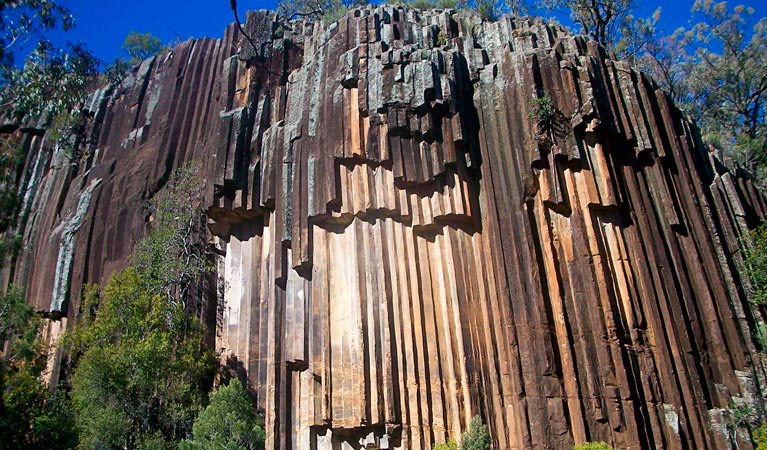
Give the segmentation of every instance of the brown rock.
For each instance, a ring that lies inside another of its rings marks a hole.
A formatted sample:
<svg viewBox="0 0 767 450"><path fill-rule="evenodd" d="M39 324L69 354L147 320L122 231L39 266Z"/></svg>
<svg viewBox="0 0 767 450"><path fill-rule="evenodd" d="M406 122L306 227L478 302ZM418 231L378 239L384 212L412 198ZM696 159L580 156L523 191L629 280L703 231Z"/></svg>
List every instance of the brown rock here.
<svg viewBox="0 0 767 450"><path fill-rule="evenodd" d="M268 449L332 449L342 443L420 450L459 436L475 414L485 418L497 448L570 448L578 442L602 440L621 448L723 448L728 444L716 419L732 399L753 396L753 379L764 379L753 363L756 353L749 326L755 321L744 294L740 237L765 216L767 205L748 177L728 170L700 144L699 136L651 80L624 64L611 62L596 44L534 19L510 19L475 25L476 18L385 5L354 10L334 25L297 23L278 38L274 15L263 11L248 14L246 29L261 47L257 53L232 25L221 40L192 40L140 65L121 85L99 91L91 98L93 147L88 157L74 166L39 135L26 140L30 152L19 184L25 193L24 251L5 272L5 279L26 285L28 300L39 309L76 317L83 283L103 283L126 265L133 245L148 230L145 202L183 161L198 160L203 167L213 239L221 252L216 265L220 296L202 300L224 314L216 334L216 350L241 362L266 418ZM536 140L532 101L541 90L552 99L558 115L550 137ZM4 125L0 133L25 133Z"/></svg>

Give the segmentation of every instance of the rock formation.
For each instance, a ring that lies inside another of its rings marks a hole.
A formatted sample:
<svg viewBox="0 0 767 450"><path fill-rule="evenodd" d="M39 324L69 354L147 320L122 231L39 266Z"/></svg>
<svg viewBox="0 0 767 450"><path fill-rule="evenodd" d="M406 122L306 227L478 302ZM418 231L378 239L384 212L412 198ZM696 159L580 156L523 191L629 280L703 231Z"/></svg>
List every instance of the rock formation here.
<svg viewBox="0 0 767 450"><path fill-rule="evenodd" d="M740 252L742 235L764 217L767 206L749 177L727 169L703 147L696 131L651 80L624 63L613 61L593 42L537 20L507 18L491 24L448 11L419 12L389 5L355 10L333 25L298 22L284 27L267 11L249 13L245 27L249 40L231 25L222 39L192 40L141 64L120 84L95 91L85 108L91 120L80 159L72 162L37 129L16 131L30 152L19 179L24 192L24 250L4 273L6 281L26 285L28 301L50 314L53 336L77 316L83 283L103 283L128 263L129 252L150 226L145 203L184 161L198 161L204 174L211 238L217 247L216 272L203 292L203 318L217 325L215 344L223 359L242 368L266 418L268 449L425 449L460 435L474 415L482 415L498 449L570 448L578 442L603 440L619 448L725 448L729 443L722 412L730 404L759 396L760 364L751 331L757 321L746 300Z"/></svg>

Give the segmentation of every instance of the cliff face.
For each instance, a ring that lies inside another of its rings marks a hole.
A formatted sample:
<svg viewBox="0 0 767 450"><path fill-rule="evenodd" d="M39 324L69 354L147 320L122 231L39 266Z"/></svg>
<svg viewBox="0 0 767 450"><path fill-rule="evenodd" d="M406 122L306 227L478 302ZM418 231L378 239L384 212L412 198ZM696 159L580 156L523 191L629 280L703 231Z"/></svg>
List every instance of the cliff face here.
<svg viewBox="0 0 767 450"><path fill-rule="evenodd" d="M74 165L33 129L18 134L30 151L21 179L25 193L24 251L5 272L6 281L26 285L28 300L41 310L76 318L83 283L102 283L125 265L133 245L148 229L146 201L184 161L198 161L204 174L212 238L218 248L217 271L203 293L205 319L217 324L216 347L229 363L244 370L266 418L268 449L426 448L460 434L474 414L485 418L497 448L567 448L587 440L603 440L621 448L726 448L722 408L755 395L759 373L750 328L755 322L741 286L739 238L766 213L765 202L748 179L729 172L702 147L696 133L653 82L624 64L610 61L596 44L537 21L505 19L493 24L440 11L420 13L392 5L352 12L333 25L299 23L284 29L266 12L249 13L246 28L258 51L231 25L222 40L204 39L181 44L170 53L144 62L120 85L95 92L86 108L92 117L82 158ZM51 321L52 335L67 324Z"/></svg>

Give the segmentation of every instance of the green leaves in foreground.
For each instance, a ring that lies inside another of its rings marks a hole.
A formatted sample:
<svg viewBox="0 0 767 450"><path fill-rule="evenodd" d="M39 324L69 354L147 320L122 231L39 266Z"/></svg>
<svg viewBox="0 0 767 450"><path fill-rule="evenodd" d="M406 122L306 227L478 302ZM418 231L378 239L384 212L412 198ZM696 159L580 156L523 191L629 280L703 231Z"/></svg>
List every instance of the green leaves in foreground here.
<svg viewBox="0 0 767 450"><path fill-rule="evenodd" d="M214 353L205 347L203 326L186 303L188 289L197 283L205 269L205 254L197 239L201 214L199 210L201 187L195 185L191 165L179 170L153 201L155 227L140 245L133 265L115 276L100 292L92 287L86 289L82 307L82 319L79 327L67 337L76 364L72 378L72 397L82 449L153 449L176 448L179 441L190 436L195 418L205 404L215 365Z"/></svg>
<svg viewBox="0 0 767 450"><path fill-rule="evenodd" d="M204 403L206 390L214 365L214 356L204 347L201 323L177 306L170 304L165 297L146 289L139 273L131 267L114 277L102 292L95 317L75 338L76 346L82 350L72 381L72 394L82 449L116 448L172 448L174 443L189 435L194 419Z"/></svg>
<svg viewBox="0 0 767 450"><path fill-rule="evenodd" d="M181 442L180 450L211 450L216 449L239 450L255 450L264 448L265 435L262 419L254 412L252 404L241 382L237 379L233 379L227 386L223 386L211 395L210 403L206 409L202 411L194 424L193 431L194 439Z"/></svg>
<svg viewBox="0 0 767 450"><path fill-rule="evenodd" d="M0 347L5 350L0 356L0 438L0 450L11 449L59 449L72 448L76 443L76 436L73 432L73 419L65 394L59 390L51 392L41 379L42 374L46 367L47 349L41 337L43 320L26 301L22 290L12 286L9 291L0 295Z"/></svg>
<svg viewBox="0 0 767 450"><path fill-rule="evenodd" d="M471 419L469 429L463 434L459 449L462 450L490 450L491 440L487 426L483 424L481 417L476 416Z"/></svg>

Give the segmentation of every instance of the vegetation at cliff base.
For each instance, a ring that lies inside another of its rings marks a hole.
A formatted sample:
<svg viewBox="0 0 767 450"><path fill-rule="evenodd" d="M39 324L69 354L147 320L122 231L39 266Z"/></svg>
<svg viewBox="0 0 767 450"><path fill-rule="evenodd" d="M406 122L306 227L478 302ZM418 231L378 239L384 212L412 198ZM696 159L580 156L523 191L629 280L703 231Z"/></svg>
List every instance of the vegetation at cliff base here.
<svg viewBox="0 0 767 450"><path fill-rule="evenodd" d="M447 442L435 445L432 450L458 450L458 445L455 440L451 439L450 438Z"/></svg>
<svg viewBox="0 0 767 450"><path fill-rule="evenodd" d="M147 274L130 267L113 278L98 295L92 295L84 305L87 310L93 311L78 330L73 350L78 359L72 377L72 400L76 414L81 448L92 449L118 446L122 448L167 448L188 434L200 407L204 404L206 391L212 378L214 355L204 347L202 324L178 306L168 303L162 293L149 288L145 280Z"/></svg>
<svg viewBox="0 0 767 450"><path fill-rule="evenodd" d="M483 422L480 416L474 416L469 424L469 428L461 435L460 444L451 439L444 443L435 445L432 450L489 450L492 442L487 426Z"/></svg>
<svg viewBox="0 0 767 450"><path fill-rule="evenodd" d="M86 285L78 320L60 343L69 356L65 382L50 391L42 381L48 353L41 335L43 321L25 301L22 291L12 290L0 300L0 340L8 346L0 367L3 397L0 412L0 433L10 438L0 443L0 448L173 449L181 445L188 449L220 448L221 443L229 448L263 449L264 428L241 384L237 381L217 391L206 408L216 366L215 354L206 346L206 329L196 315L198 304L190 300L208 266L204 247L199 238L204 221L200 183L195 165L186 165L173 175L150 203L153 227L145 239L139 244L131 266L118 273L104 286Z"/></svg>
<svg viewBox="0 0 767 450"><path fill-rule="evenodd" d="M42 336L43 320L37 315L32 306L25 302L23 291L16 287L12 287L0 297L0 344L5 350L0 357L0 438L0 450L11 449L59 449L72 448L77 443L73 418L65 393L57 390L51 392L41 378L46 368L48 352Z"/></svg>
<svg viewBox="0 0 767 450"><path fill-rule="evenodd" d="M613 447L606 443L601 441L596 442L588 442L574 446L574 450L615 450Z"/></svg>
<svg viewBox="0 0 767 450"><path fill-rule="evenodd" d="M263 418L256 414L246 391L239 379L234 379L211 394L210 402L206 409L199 414L193 426L193 439L181 441L180 450L214 450L218 449L241 450L254 450L264 448L265 434L263 427Z"/></svg>

